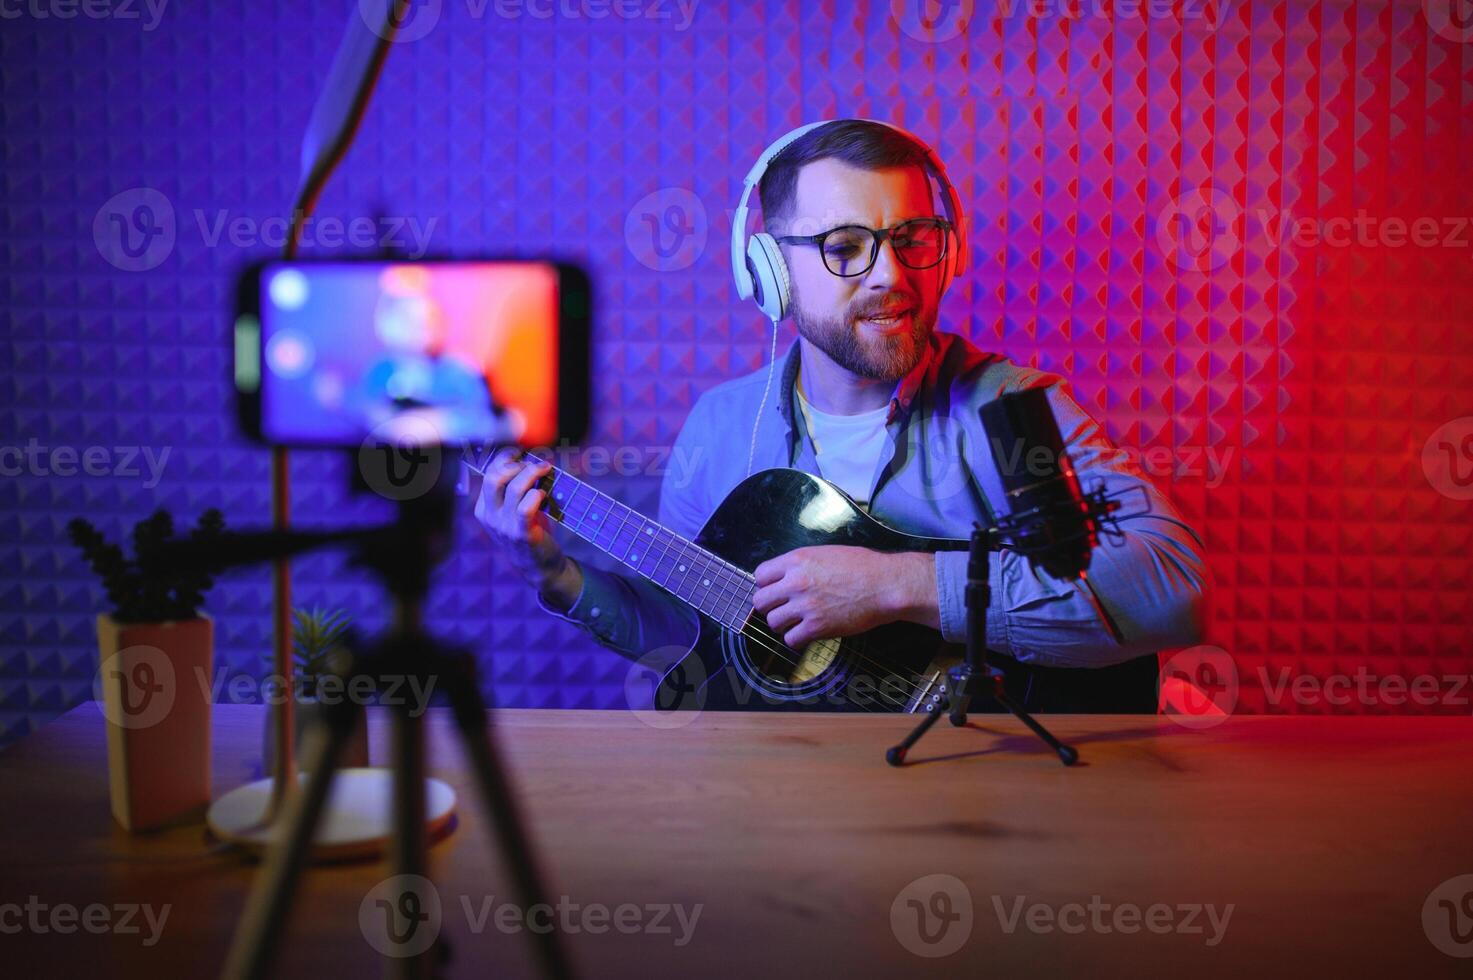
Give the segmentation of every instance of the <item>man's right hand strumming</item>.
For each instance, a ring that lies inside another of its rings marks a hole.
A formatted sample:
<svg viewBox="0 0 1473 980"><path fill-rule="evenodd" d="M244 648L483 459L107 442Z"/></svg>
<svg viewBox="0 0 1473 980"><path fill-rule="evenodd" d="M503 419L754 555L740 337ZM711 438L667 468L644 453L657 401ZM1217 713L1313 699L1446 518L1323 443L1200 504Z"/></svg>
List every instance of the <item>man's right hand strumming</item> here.
<svg viewBox="0 0 1473 980"><path fill-rule="evenodd" d="M511 560L518 573L534 587L549 606L560 612L570 609L581 593L583 581L581 567L565 554L551 532L549 519L540 511L547 493L534 485L553 469L548 462L524 458L519 449L508 447L497 451L486 470L473 512L493 541Z"/></svg>

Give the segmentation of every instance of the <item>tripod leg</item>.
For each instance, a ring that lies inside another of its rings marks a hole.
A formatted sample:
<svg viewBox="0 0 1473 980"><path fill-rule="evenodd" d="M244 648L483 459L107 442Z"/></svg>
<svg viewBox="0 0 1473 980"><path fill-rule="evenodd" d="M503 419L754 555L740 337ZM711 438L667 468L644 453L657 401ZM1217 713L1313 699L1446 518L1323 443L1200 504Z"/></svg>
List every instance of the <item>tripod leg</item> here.
<svg viewBox="0 0 1473 980"><path fill-rule="evenodd" d="M885 757L887 762L892 766L898 767L903 765L908 751L939 719L945 712L946 702L934 702L925 717L901 743L888 749Z"/></svg>
<svg viewBox="0 0 1473 980"><path fill-rule="evenodd" d="M401 705L393 714L393 820L394 830L390 854L390 866L395 876L426 876L428 861L427 853L425 787L426 774L423 717L411 717L407 709ZM414 980L432 977L441 940L417 955L385 958L385 975L396 980Z"/></svg>
<svg viewBox="0 0 1473 980"><path fill-rule="evenodd" d="M304 754L307 783L300 791L289 794L287 810L278 817L280 832L268 848L264 865L257 875L221 974L225 980L255 980L266 976L289 915L292 898L344 747L362 712L361 706L346 707L347 719L320 720L309 729Z"/></svg>
<svg viewBox="0 0 1473 980"><path fill-rule="evenodd" d="M995 700L1021 720L1041 739L1049 745L1058 754L1064 766L1072 766L1078 761L1078 751L1061 742L1038 722L1025 710L1008 696L999 682L995 683L993 695Z"/></svg>
<svg viewBox="0 0 1473 980"><path fill-rule="evenodd" d="M525 910L535 905L553 906L546 899L531 842L525 831L521 815L505 775L496 746L488 727L489 718L472 673L462 670L448 678L448 692L460 733L471 762L471 769L481 800L482 808L493 826L501 852L510 869ZM555 927L534 934L543 975L556 980L573 976L559 929Z"/></svg>

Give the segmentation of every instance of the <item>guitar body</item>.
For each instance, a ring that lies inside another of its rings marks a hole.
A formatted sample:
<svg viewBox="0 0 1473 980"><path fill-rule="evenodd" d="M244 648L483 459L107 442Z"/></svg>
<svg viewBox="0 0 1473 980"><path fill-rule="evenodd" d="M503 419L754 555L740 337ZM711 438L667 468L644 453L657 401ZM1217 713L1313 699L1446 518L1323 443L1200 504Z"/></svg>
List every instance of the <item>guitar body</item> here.
<svg viewBox="0 0 1473 980"><path fill-rule="evenodd" d="M961 647L943 642L940 632L918 624L893 622L854 637L817 641L799 652L784 645L755 610L739 633L700 613L700 636L687 657L664 676L655 703L661 708L833 711L916 711L944 690L946 668L961 659ZM847 495L831 484L796 469L772 469L753 475L734 488L707 521L694 543L749 574L763 561L804 546L849 545L885 552L967 550L968 541L907 535L885 525L863 512Z"/></svg>

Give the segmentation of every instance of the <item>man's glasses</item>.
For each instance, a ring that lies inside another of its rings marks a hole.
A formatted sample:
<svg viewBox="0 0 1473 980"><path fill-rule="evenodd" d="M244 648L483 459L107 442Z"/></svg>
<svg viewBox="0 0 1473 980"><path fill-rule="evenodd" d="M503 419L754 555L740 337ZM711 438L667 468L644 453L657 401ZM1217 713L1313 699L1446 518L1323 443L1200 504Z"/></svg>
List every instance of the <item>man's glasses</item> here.
<svg viewBox="0 0 1473 980"><path fill-rule="evenodd" d="M784 236L776 239L778 243L814 245L818 247L826 268L834 275L847 278L863 275L873 267L882 243L887 239L891 242L897 259L911 269L925 269L937 265L945 257L950 223L938 217L923 217L909 220L887 229L874 229L857 225L845 225L811 236Z"/></svg>

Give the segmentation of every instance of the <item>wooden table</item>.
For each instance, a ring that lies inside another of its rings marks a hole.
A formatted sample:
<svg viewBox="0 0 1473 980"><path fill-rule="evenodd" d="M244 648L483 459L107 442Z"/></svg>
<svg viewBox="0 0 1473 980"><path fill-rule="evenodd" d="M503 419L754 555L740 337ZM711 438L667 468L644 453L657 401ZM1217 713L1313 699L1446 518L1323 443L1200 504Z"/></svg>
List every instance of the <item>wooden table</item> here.
<svg viewBox="0 0 1473 980"><path fill-rule="evenodd" d="M1473 872L1473 718L1238 718L1199 732L1156 718L1054 717L1053 728L1081 749L1083 764L1067 771L1010 718L979 716L968 730L938 725L903 771L885 766L881 755L908 724L897 717L706 713L681 730L656 731L628 712L506 711L495 724L550 874L549 891L565 904L572 953L585 976L1132 976L1174 968L1192 976L1299 975L1470 975L1473 964L1435 949L1423 925L1423 904L1440 882ZM212 977L222 961L254 867L238 856L210 852L202 826L132 837L114 826L108 811L103 719L89 702L0 754L0 903L70 905L135 903L172 909L153 946L140 934L0 932L0 959L8 976ZM431 769L462 795L458 824L430 855L455 977L522 976L531 972L527 935L496 928L508 884L472 796L446 714L430 716ZM360 904L387 872L372 864L316 867L306 876L277 977L376 976L380 962L359 924ZM214 786L221 793L258 775L264 708L217 705ZM919 912L938 943L967 941L942 959L917 956ZM964 890L948 907L933 883L911 884L933 873L954 875ZM684 945L676 915L646 908L678 905L697 917ZM385 719L373 713L373 761L385 760ZM671 931L617 932L613 915L627 928L665 925ZM973 918L944 921L930 913L958 915L969 897Z"/></svg>

